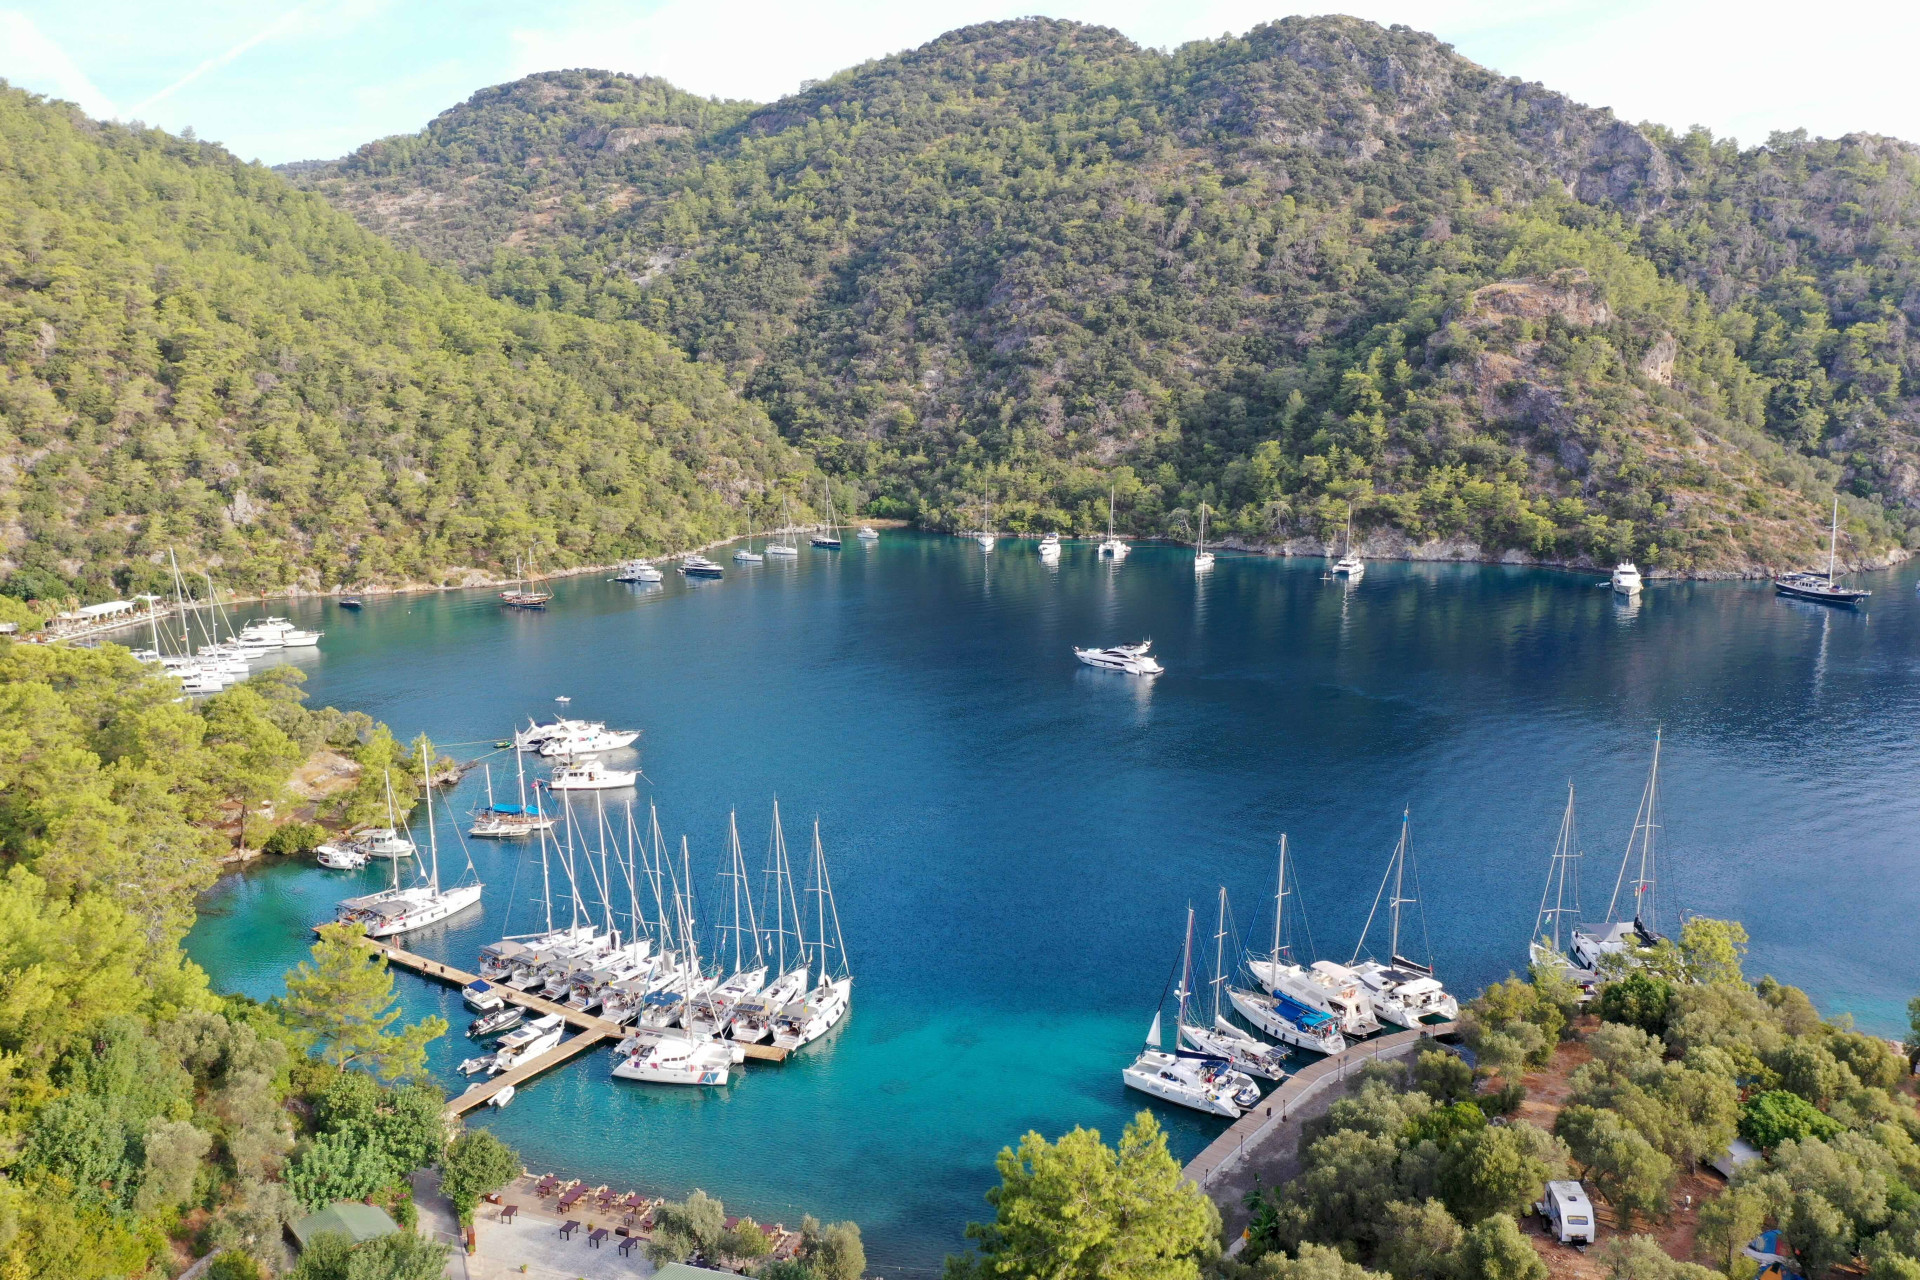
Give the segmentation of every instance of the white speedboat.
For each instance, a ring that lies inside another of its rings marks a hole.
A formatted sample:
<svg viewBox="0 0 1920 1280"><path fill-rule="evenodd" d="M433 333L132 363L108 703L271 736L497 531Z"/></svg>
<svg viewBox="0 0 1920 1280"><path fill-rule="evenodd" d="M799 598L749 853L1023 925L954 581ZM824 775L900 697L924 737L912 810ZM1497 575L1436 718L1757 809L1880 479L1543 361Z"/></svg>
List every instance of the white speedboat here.
<svg viewBox="0 0 1920 1280"><path fill-rule="evenodd" d="M633 560L620 563L613 581L631 584L648 584L661 582L664 575L658 567L644 560Z"/></svg>
<svg viewBox="0 0 1920 1280"><path fill-rule="evenodd" d="M550 789L556 791L618 789L636 786L638 770L618 770L606 768L597 761L588 761L583 763L571 764L555 770L548 784Z"/></svg>
<svg viewBox="0 0 1920 1280"><path fill-rule="evenodd" d="M470 984L462 990L463 1001L469 1009L482 1013L488 1012L502 1008L505 1004L505 998L494 985L483 979Z"/></svg>
<svg viewBox="0 0 1920 1280"><path fill-rule="evenodd" d="M716 579L722 577L724 572L723 566L703 556L697 555L688 555L681 560L678 569L681 574L690 578L709 578Z"/></svg>
<svg viewBox="0 0 1920 1280"><path fill-rule="evenodd" d="M1099 649L1074 648L1075 657L1082 663L1098 669L1114 671L1137 676L1151 677L1164 673L1164 667L1149 654L1150 640L1137 645L1121 646Z"/></svg>
<svg viewBox="0 0 1920 1280"><path fill-rule="evenodd" d="M566 733L547 738L538 748L539 754L546 758L576 757L610 752L631 746L640 735L639 731L617 731L608 729L604 724L595 723L573 729Z"/></svg>
<svg viewBox="0 0 1920 1280"><path fill-rule="evenodd" d="M642 1039L617 1053L611 1073L614 1078L653 1083L688 1085L723 1085L728 1082L733 1061L732 1051L728 1046L704 1039L682 1036L662 1036Z"/></svg>
<svg viewBox="0 0 1920 1280"><path fill-rule="evenodd" d="M1618 594L1629 596L1639 593L1643 588L1642 576L1636 565L1629 561L1623 561L1616 565L1612 571L1610 583L1612 591Z"/></svg>
<svg viewBox="0 0 1920 1280"><path fill-rule="evenodd" d="M356 847L370 858L396 860L414 856L417 852L417 846L410 838L392 827L370 829L360 832L355 841Z"/></svg>
<svg viewBox="0 0 1920 1280"><path fill-rule="evenodd" d="M874 541L878 540L880 536L878 532L870 526L862 526L857 533L857 538L862 541Z"/></svg>

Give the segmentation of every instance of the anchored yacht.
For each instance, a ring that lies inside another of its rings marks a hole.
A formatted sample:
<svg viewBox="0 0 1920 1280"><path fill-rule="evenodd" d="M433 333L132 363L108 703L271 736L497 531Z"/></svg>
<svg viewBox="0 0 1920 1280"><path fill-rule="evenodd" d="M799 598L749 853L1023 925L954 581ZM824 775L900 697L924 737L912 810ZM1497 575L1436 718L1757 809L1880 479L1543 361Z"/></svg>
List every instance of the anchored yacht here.
<svg viewBox="0 0 1920 1280"><path fill-rule="evenodd" d="M539 747L539 755L549 758L581 756L609 752L629 747L640 735L639 731L613 731L598 723L572 729L565 733L548 738Z"/></svg>
<svg viewBox="0 0 1920 1280"><path fill-rule="evenodd" d="M1610 582L1612 591L1623 596L1632 596L1641 592L1643 588L1642 576L1636 565L1629 561L1622 561L1616 565L1612 571Z"/></svg>
<svg viewBox="0 0 1920 1280"><path fill-rule="evenodd" d="M360 924L370 938L396 936L435 924L480 903L482 887L469 857L464 882L443 890L438 875L437 839L432 806L432 788L426 787L427 820L430 840L430 860L425 879L403 888L399 882L399 861L393 860L393 886L376 894L349 898L340 904L336 919L341 923ZM429 767L423 758L423 773ZM390 777L387 785L391 804Z"/></svg>
<svg viewBox="0 0 1920 1280"><path fill-rule="evenodd" d="M553 791L621 789L635 786L640 771L609 769L597 761L590 760L583 763L572 764L556 769L547 785Z"/></svg>
<svg viewBox="0 0 1920 1280"><path fill-rule="evenodd" d="M1047 532L1038 543L1037 551L1041 558L1046 559L1056 558L1060 555L1062 545L1061 540L1057 532Z"/></svg>
<svg viewBox="0 0 1920 1280"><path fill-rule="evenodd" d="M857 534L858 539L862 541L877 541L880 536L877 530L869 526L863 525L860 529Z"/></svg>
<svg viewBox="0 0 1920 1280"><path fill-rule="evenodd" d="M721 578L724 573L723 566L701 555L689 554L682 559L678 567L680 573L689 578Z"/></svg>
<svg viewBox="0 0 1920 1280"><path fill-rule="evenodd" d="M1112 557L1116 560L1122 559L1130 553L1131 548L1126 542L1117 538L1114 531L1114 505L1117 489L1110 487L1109 520L1109 532L1107 537L1098 548L1099 555Z"/></svg>
<svg viewBox="0 0 1920 1280"><path fill-rule="evenodd" d="M689 1036L661 1035L656 1037L640 1037L624 1043L616 1053L611 1073L614 1078L655 1083L689 1085L726 1085L733 1062L733 1050L725 1044Z"/></svg>
<svg viewBox="0 0 1920 1280"><path fill-rule="evenodd" d="M1147 640L1136 645L1118 646L1102 649L1073 648L1076 658L1083 664L1100 669L1146 677L1157 676L1166 670L1149 652L1151 641Z"/></svg>
<svg viewBox="0 0 1920 1280"><path fill-rule="evenodd" d="M1365 573L1365 561L1354 552L1352 541L1352 504L1349 502L1345 539L1345 548L1342 556L1332 567L1333 576L1347 578L1350 582L1359 580Z"/></svg>
<svg viewBox="0 0 1920 1280"><path fill-rule="evenodd" d="M621 563L613 580L620 583L639 584L660 583L664 575L658 567L644 560L632 560Z"/></svg>
<svg viewBox="0 0 1920 1280"><path fill-rule="evenodd" d="M1852 605L1871 596L1871 590L1846 588L1839 585L1836 575L1837 531L1837 516L1838 500L1836 495L1830 532L1829 564L1825 574L1809 571L1789 573L1775 579L1776 593L1782 596L1835 605Z"/></svg>

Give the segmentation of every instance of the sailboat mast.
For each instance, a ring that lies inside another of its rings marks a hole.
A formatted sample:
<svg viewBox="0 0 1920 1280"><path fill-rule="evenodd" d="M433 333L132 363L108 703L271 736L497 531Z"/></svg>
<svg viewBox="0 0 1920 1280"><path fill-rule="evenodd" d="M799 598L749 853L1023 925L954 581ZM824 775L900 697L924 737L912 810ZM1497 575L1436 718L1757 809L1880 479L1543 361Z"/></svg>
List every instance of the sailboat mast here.
<svg viewBox="0 0 1920 1280"><path fill-rule="evenodd" d="M1389 964L1395 963L1399 954L1398 940L1400 928L1401 906L1406 900L1403 896L1403 886L1410 820L1410 810L1403 810L1403 829L1395 857L1395 883L1390 918L1390 931Z"/></svg>
<svg viewBox="0 0 1920 1280"><path fill-rule="evenodd" d="M1657 929L1657 908L1653 896L1655 884L1656 862L1654 843L1657 826L1657 777L1662 735L1657 730L1654 756L1646 789L1646 819L1641 844L1641 853L1635 889L1635 923L1645 922L1645 928L1651 931Z"/></svg>
<svg viewBox="0 0 1920 1280"><path fill-rule="evenodd" d="M1194 911L1190 903L1188 910L1184 944L1180 987L1178 994L1178 1008L1176 1022L1176 1038L1180 1026L1185 1025L1191 973L1191 957L1194 923Z"/></svg>
<svg viewBox="0 0 1920 1280"><path fill-rule="evenodd" d="M1216 959L1213 982L1213 1012L1216 1024L1221 1016L1221 986L1224 981L1223 961L1224 957L1225 915L1227 900L1226 890L1223 884L1219 890L1219 905L1216 938Z"/></svg>
<svg viewBox="0 0 1920 1280"><path fill-rule="evenodd" d="M773 802L772 829L770 835L770 859L774 880L773 886L776 903L777 922L776 929L777 964L780 974L784 975L786 971L784 943L785 933L785 896L782 892L782 885L780 868L784 861L782 846L783 842L777 798Z"/></svg>
<svg viewBox="0 0 1920 1280"><path fill-rule="evenodd" d="M814 891L816 895L817 925L816 960L821 981L825 982L827 969L825 957L826 949L825 916L826 899L824 877L824 857L819 834L819 821L817 815L813 824L813 865Z"/></svg>
<svg viewBox="0 0 1920 1280"><path fill-rule="evenodd" d="M550 935L553 931L549 846L550 829L543 826L539 829L545 921L545 932Z"/></svg>
<svg viewBox="0 0 1920 1280"><path fill-rule="evenodd" d="M422 758L423 782L430 849L430 888L437 893L439 889L437 854L437 834L433 811L431 771L431 752L427 748L427 744L423 739L421 752Z"/></svg>
<svg viewBox="0 0 1920 1280"><path fill-rule="evenodd" d="M1834 581L1836 563L1838 498L1836 493L1834 501L1832 523L1830 529L1830 546L1828 580L1830 584Z"/></svg>
<svg viewBox="0 0 1920 1280"><path fill-rule="evenodd" d="M1279 841L1279 864L1277 876L1276 899L1276 912L1274 925L1272 958L1275 964L1280 962L1282 954L1283 924L1287 851L1287 834L1282 832Z"/></svg>
<svg viewBox="0 0 1920 1280"><path fill-rule="evenodd" d="M734 970L737 974L744 969L741 934L741 908L740 897L743 881L743 873L735 813L729 810L729 832L730 874L733 903L733 926L735 955Z"/></svg>

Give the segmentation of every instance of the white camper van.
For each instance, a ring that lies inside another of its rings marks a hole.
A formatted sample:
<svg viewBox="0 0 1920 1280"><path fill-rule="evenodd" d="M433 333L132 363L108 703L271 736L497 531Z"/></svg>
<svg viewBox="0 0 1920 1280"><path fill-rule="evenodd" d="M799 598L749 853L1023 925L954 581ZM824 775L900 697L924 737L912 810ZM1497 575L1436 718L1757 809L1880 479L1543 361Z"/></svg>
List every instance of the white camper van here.
<svg viewBox="0 0 1920 1280"><path fill-rule="evenodd" d="M1545 1219L1550 1233L1562 1243L1593 1243L1596 1239L1595 1217L1591 1203L1581 1183L1574 1181L1551 1181L1546 1184L1546 1197L1535 1206Z"/></svg>

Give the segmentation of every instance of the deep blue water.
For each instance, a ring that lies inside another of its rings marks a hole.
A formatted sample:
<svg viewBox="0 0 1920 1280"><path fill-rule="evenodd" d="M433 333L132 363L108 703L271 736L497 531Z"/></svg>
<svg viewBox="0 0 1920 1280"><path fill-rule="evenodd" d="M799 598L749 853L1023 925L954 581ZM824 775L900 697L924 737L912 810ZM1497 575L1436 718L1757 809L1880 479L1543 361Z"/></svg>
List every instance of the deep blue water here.
<svg viewBox="0 0 1920 1280"><path fill-rule="evenodd" d="M1661 901L1668 929L1682 910L1743 919L1754 938L1749 972L1772 972L1875 1031L1897 1032L1920 979L1920 742L1920 569L1872 576L1872 607L1853 613L1776 600L1761 584L1657 584L1632 608L1581 575L1507 567L1376 563L1352 590L1322 579L1320 561L1226 557L1198 582L1187 550L1144 546L1118 568L1075 545L1050 569L1021 541L984 555L972 542L889 532L878 545L729 570L725 581L640 588L575 578L544 615L504 611L486 591L372 601L359 615L317 603L293 611L328 634L304 660L312 701L371 712L404 737L425 730L464 759L569 694L572 712L644 730L640 758L670 840L685 832L702 873L716 871L731 807L758 868L776 793L796 850L818 814L856 977L854 1013L833 1036L781 1067L752 1064L721 1092L616 1085L595 1053L527 1087L510 1109L483 1117L533 1165L678 1196L696 1185L761 1218L857 1218L882 1274L931 1271L984 1206L996 1151L1032 1127L1052 1137L1080 1123L1113 1137L1142 1101L1119 1084L1174 962L1189 901L1210 936L1216 886L1228 887L1243 932L1264 932L1277 833L1288 831L1321 954L1348 958L1408 806L1440 976L1464 994L1521 966L1569 778L1579 790L1588 914L1604 912L1640 794L1655 726L1664 726ZM229 877L210 895L189 947L222 988L268 997L355 877L281 864ZM483 909L407 945L470 968L478 944L532 927L536 860L514 844L469 842L488 889ZM1151 684L1078 667L1070 646L1151 638L1169 673ZM407 1008L466 1023L456 993L401 975ZM1159 1107L1183 1159L1219 1130L1217 1122ZM470 1043L456 1035L434 1049L449 1091ZM465 812L480 791L477 772L451 806ZM462 857L447 825L442 857Z"/></svg>

